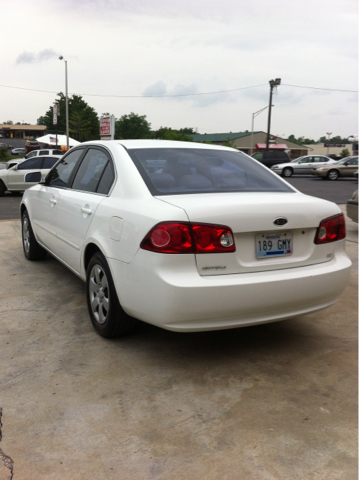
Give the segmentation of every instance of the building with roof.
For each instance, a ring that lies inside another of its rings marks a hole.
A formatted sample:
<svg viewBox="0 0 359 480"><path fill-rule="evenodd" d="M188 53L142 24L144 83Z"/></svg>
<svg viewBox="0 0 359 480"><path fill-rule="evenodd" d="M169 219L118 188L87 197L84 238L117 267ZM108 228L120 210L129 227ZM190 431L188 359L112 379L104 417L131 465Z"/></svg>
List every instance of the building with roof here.
<svg viewBox="0 0 359 480"><path fill-rule="evenodd" d="M253 140L252 137L252 132L246 131L244 132L236 132L208 134L192 134L191 136L195 142L208 142L219 145L230 145L248 154L251 154L251 149L254 152L264 150L266 149L267 132L257 131L253 132ZM271 136L271 140L269 146L270 150L289 150L291 154L292 159L308 154L311 149L309 146L301 145L279 137Z"/></svg>
<svg viewBox="0 0 359 480"><path fill-rule="evenodd" d="M29 138L43 136L46 130L46 126L42 125L18 125L0 124L0 132L3 138L22 138L27 139Z"/></svg>

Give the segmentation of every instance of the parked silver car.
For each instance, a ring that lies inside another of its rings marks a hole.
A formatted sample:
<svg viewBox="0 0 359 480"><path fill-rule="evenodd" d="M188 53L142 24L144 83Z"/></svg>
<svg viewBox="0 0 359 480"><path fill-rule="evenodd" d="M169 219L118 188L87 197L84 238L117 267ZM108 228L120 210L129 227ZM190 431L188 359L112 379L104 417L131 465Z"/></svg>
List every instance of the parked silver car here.
<svg viewBox="0 0 359 480"><path fill-rule="evenodd" d="M274 165L271 168L274 172L285 177L290 177L295 174L312 174L313 168L337 163L336 161L328 157L321 155L303 156L296 159L289 163L286 163Z"/></svg>

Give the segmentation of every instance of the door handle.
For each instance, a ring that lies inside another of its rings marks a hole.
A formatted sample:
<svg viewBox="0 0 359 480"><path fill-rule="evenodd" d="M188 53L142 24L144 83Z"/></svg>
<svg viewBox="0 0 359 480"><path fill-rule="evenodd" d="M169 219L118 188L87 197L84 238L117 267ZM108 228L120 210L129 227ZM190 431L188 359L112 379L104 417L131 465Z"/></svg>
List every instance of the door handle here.
<svg viewBox="0 0 359 480"><path fill-rule="evenodd" d="M55 199L50 199L50 202L52 205L56 205L57 204L57 200Z"/></svg>
<svg viewBox="0 0 359 480"><path fill-rule="evenodd" d="M82 207L81 210L83 213L90 215L92 214L92 210L90 208Z"/></svg>

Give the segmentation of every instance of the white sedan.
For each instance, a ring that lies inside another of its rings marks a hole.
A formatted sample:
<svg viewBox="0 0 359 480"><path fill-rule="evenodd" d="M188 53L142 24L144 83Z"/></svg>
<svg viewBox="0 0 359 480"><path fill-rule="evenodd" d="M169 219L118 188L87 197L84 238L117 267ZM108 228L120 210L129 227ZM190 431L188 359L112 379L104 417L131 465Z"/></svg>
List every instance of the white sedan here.
<svg viewBox="0 0 359 480"><path fill-rule="evenodd" d="M115 337L131 331L138 319L172 331L185 332L224 329L282 320L313 312L334 304L345 287L349 277L351 262L345 252L345 223L340 208L333 203L302 194L261 164L246 155L231 148L194 143L153 140L88 141L68 152L40 184L26 190L21 203L22 233L24 254L28 260L42 259L49 252L87 283L86 289L89 315L96 332L105 337Z"/></svg>
<svg viewBox="0 0 359 480"><path fill-rule="evenodd" d="M271 168L274 172L285 177L290 177L295 174L313 174L313 169L321 167L328 165L337 163L336 161L328 157L321 155L303 156L296 159L289 163L286 163L274 165Z"/></svg>
<svg viewBox="0 0 359 480"><path fill-rule="evenodd" d="M35 181L31 181L31 176L27 176L35 171L41 171L42 175L46 175L54 165L62 156L45 156L43 157L37 157L23 161L6 170L0 170L0 196L3 196L6 191L13 192L20 192L25 190L39 182Z"/></svg>

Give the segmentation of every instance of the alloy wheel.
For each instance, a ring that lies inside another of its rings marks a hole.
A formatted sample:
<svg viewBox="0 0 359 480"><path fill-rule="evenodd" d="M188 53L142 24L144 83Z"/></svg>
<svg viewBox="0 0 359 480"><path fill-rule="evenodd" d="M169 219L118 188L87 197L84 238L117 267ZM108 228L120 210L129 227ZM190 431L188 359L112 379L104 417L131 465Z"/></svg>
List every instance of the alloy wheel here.
<svg viewBox="0 0 359 480"><path fill-rule="evenodd" d="M328 176L330 180L336 180L338 177L339 176L337 171L333 170L331 170L330 172L329 170Z"/></svg>
<svg viewBox="0 0 359 480"><path fill-rule="evenodd" d="M23 219L23 242L24 248L26 253L29 253L30 245L30 236L29 223L27 218L26 215Z"/></svg>
<svg viewBox="0 0 359 480"><path fill-rule="evenodd" d="M105 323L108 317L109 313L110 304L109 291L108 281L106 275L104 271L100 265L96 264L91 270L90 275L89 290L91 310L96 321L101 325Z"/></svg>

